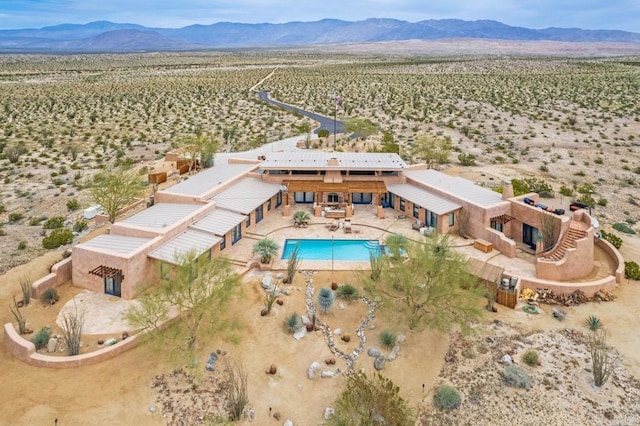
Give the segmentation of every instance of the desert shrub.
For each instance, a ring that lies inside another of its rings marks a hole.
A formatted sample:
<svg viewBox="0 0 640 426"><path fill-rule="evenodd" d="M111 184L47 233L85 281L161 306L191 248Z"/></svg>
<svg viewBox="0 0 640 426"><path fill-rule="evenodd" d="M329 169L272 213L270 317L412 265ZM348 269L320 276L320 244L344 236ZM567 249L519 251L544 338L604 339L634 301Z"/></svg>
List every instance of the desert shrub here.
<svg viewBox="0 0 640 426"><path fill-rule="evenodd" d="M392 331L388 330L385 330L380 333L379 337L380 343L384 348L389 349L393 348L396 342L396 336Z"/></svg>
<svg viewBox="0 0 640 426"><path fill-rule="evenodd" d="M616 231L622 232L628 234L635 234L636 232L625 223L619 222L612 224L612 226Z"/></svg>
<svg viewBox="0 0 640 426"><path fill-rule="evenodd" d="M629 262L625 262L625 277L628 279L636 280L640 280L640 266L634 261L627 261Z"/></svg>
<svg viewBox="0 0 640 426"><path fill-rule="evenodd" d="M29 226L37 226L41 223L42 219L43 218L34 216L29 219Z"/></svg>
<svg viewBox="0 0 640 426"><path fill-rule="evenodd" d="M6 206L2 203L0 203L0 214L5 212L6 210Z"/></svg>
<svg viewBox="0 0 640 426"><path fill-rule="evenodd" d="M587 326L591 331L595 331L601 328L602 324L599 318L594 316L589 316L585 321Z"/></svg>
<svg viewBox="0 0 640 426"><path fill-rule="evenodd" d="M300 326L300 318L298 314L294 313L290 315L285 319L285 327L288 331L292 333L296 331Z"/></svg>
<svg viewBox="0 0 640 426"><path fill-rule="evenodd" d="M38 331L33 337L31 341L35 346L36 350L40 350L47 346L52 334L51 328L45 326Z"/></svg>
<svg viewBox="0 0 640 426"><path fill-rule="evenodd" d="M442 385L437 388L434 397L434 403L437 408L441 410L447 410L454 409L459 407L461 403L461 399L460 395L456 389L451 386L447 385Z"/></svg>
<svg viewBox="0 0 640 426"><path fill-rule="evenodd" d="M22 250L26 249L27 245L27 242L23 240L19 242L17 248L18 250Z"/></svg>
<svg viewBox="0 0 640 426"><path fill-rule="evenodd" d="M49 288L42 294L40 300L41 298L42 303L49 306L54 304L59 300L59 296L57 290L54 288Z"/></svg>
<svg viewBox="0 0 640 426"><path fill-rule="evenodd" d="M608 200L604 198L599 198L597 202L598 205L604 207L606 207L608 204Z"/></svg>
<svg viewBox="0 0 640 426"><path fill-rule="evenodd" d="M73 239L73 234L71 230L67 228L58 228L54 229L50 235L43 238L42 244L45 249L54 249L67 244L71 243Z"/></svg>
<svg viewBox="0 0 640 426"><path fill-rule="evenodd" d="M321 129L319 130L318 130L317 134L319 138L324 138L329 137L330 133L330 131L326 129Z"/></svg>
<svg viewBox="0 0 640 426"><path fill-rule="evenodd" d="M23 213L19 212L13 212L9 214L8 219L10 223L12 223L20 221L24 217Z"/></svg>
<svg viewBox="0 0 640 426"><path fill-rule="evenodd" d="M607 343L606 331L602 330L596 330L589 333L587 337L587 343L592 359L592 371L594 379L594 384L599 387L605 384L613 371L613 362L610 356L610 349Z"/></svg>
<svg viewBox="0 0 640 426"><path fill-rule="evenodd" d="M571 188L564 185L562 185L559 191L561 195L569 197L573 196L574 192Z"/></svg>
<svg viewBox="0 0 640 426"><path fill-rule="evenodd" d="M320 289L318 296L318 303L321 309L326 312L332 307L334 300L335 296L333 292L330 288L324 288Z"/></svg>
<svg viewBox="0 0 640 426"><path fill-rule="evenodd" d="M530 366L534 366L538 365L539 361L539 355L537 351L532 349L529 349L522 355L522 359L526 364Z"/></svg>
<svg viewBox="0 0 640 426"><path fill-rule="evenodd" d="M81 232L87 228L88 226L87 222L84 220L78 220L73 226L73 231L80 233Z"/></svg>
<svg viewBox="0 0 640 426"><path fill-rule="evenodd" d="M358 298L359 297L359 293L358 291L353 285L349 284L342 284L337 290L337 297L344 300L354 300Z"/></svg>
<svg viewBox="0 0 640 426"><path fill-rule="evenodd" d="M78 209L79 207L79 203L77 199L73 199L68 201L67 200L66 206L69 211L74 211Z"/></svg>
<svg viewBox="0 0 640 426"><path fill-rule="evenodd" d="M50 218L44 223L43 228L46 229L53 229L62 228L64 225L65 218L61 216L56 216L58 217L54 217Z"/></svg>
<svg viewBox="0 0 640 426"><path fill-rule="evenodd" d="M529 375L523 368L519 366L514 364L509 364L504 370L503 374L503 378L506 384L510 386L521 388L531 388L531 379Z"/></svg>
<svg viewBox="0 0 640 426"><path fill-rule="evenodd" d="M612 233L608 233L605 231L601 231L601 234L602 238L612 244L616 249L620 249L622 245L623 242L621 238L616 235Z"/></svg>
<svg viewBox="0 0 640 426"><path fill-rule="evenodd" d="M512 179L511 183L512 183L515 196L526 194L532 192L538 193L545 198L553 197L554 192L551 186L547 182L540 180L536 178L526 178L524 179Z"/></svg>
<svg viewBox="0 0 640 426"><path fill-rule="evenodd" d="M474 154L468 153L461 153L457 156L459 161L462 166L472 166L476 165L476 157Z"/></svg>

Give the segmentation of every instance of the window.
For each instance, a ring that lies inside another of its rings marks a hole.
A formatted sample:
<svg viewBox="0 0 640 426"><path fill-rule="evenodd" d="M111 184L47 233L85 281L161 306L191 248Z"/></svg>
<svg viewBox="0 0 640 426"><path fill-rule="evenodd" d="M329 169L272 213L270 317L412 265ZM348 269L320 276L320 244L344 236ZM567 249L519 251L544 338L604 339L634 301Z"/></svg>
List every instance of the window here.
<svg viewBox="0 0 640 426"><path fill-rule="evenodd" d="M338 203L339 201L339 197L337 193L329 193L327 197L327 201L330 203Z"/></svg>
<svg viewBox="0 0 640 426"><path fill-rule="evenodd" d="M278 192L276 195L276 207L279 207L282 203L282 192Z"/></svg>
<svg viewBox="0 0 640 426"><path fill-rule="evenodd" d="M251 218L250 213L247 217L246 222L246 226L247 228L250 227L251 223Z"/></svg>
<svg viewBox="0 0 640 426"><path fill-rule="evenodd" d="M220 251L223 251L226 247L226 238L227 237L223 236L219 244Z"/></svg>
<svg viewBox="0 0 640 426"><path fill-rule="evenodd" d="M263 205L260 205L255 211L255 222L256 224L260 222L263 219L264 215Z"/></svg>
<svg viewBox="0 0 640 426"><path fill-rule="evenodd" d="M426 223L428 227L437 228L437 221L438 217L435 213L431 211L427 211L426 218Z"/></svg>
<svg viewBox="0 0 640 426"><path fill-rule="evenodd" d="M295 192L294 195L294 199L296 203L313 203L314 201L314 192Z"/></svg>
<svg viewBox="0 0 640 426"><path fill-rule="evenodd" d="M170 265L164 262L160 262L160 276L162 280L169 280L170 278Z"/></svg>
<svg viewBox="0 0 640 426"><path fill-rule="evenodd" d="M234 244L242 238L242 231L241 224L239 224L233 228L232 233L233 231L232 238L232 244Z"/></svg>
<svg viewBox="0 0 640 426"><path fill-rule="evenodd" d="M400 211L404 212L405 210L405 200L402 198L400 198L399 203L399 207Z"/></svg>
<svg viewBox="0 0 640 426"><path fill-rule="evenodd" d="M500 232L503 232L503 223L492 220L491 223L491 228L492 228Z"/></svg>
<svg viewBox="0 0 640 426"><path fill-rule="evenodd" d="M357 204L370 204L372 201L372 193L367 193L357 192L352 194L352 203Z"/></svg>
<svg viewBox="0 0 640 426"><path fill-rule="evenodd" d="M450 212L449 215L449 227L450 227L454 226L455 222L455 217L454 212Z"/></svg>
<svg viewBox="0 0 640 426"><path fill-rule="evenodd" d="M270 198L267 203L267 211L270 211L272 208L272 201Z"/></svg>
<svg viewBox="0 0 640 426"><path fill-rule="evenodd" d="M416 204L414 204L413 207L413 217L417 219L419 219L420 208L421 207Z"/></svg>

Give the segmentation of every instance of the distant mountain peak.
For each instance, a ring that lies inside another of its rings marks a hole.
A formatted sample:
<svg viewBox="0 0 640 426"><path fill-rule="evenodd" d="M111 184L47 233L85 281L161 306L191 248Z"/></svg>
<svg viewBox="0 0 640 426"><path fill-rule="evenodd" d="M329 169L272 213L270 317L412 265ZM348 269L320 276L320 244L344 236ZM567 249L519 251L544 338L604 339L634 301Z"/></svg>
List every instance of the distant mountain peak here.
<svg viewBox="0 0 640 426"><path fill-rule="evenodd" d="M359 21L349 21L328 18L317 21L276 24L267 23L253 24L222 22L207 25L196 24L177 29L165 28L149 28L137 24L96 21L85 24L64 24L36 29L12 30L0 30L0 51L103 51L178 50L247 47L305 45L343 43L355 43L409 40L459 39L466 38L528 41L597 42L640 43L640 34L615 30L586 30L575 28L556 28L534 29L512 26L493 20L468 21L457 19L424 20L419 22L410 22L388 18L371 18Z"/></svg>

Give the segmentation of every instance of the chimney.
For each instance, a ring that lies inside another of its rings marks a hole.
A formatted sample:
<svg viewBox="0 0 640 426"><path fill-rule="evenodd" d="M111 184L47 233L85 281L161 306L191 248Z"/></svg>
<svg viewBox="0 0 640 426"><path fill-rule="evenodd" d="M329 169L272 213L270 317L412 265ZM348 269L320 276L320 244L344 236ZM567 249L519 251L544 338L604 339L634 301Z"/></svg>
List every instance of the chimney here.
<svg viewBox="0 0 640 426"><path fill-rule="evenodd" d="M512 184L509 182L503 185L502 196L502 200L507 200L514 197L514 193Z"/></svg>

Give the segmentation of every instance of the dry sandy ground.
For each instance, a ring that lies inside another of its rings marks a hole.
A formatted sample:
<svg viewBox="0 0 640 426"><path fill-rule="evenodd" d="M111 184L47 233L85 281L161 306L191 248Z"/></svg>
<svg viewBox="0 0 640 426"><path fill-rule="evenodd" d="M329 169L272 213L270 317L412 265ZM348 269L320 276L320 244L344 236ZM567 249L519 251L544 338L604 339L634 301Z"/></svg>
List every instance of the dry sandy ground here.
<svg viewBox="0 0 640 426"><path fill-rule="evenodd" d="M378 333L387 328L407 336L399 358L385 368L384 373L400 386L402 394L416 407L427 413L431 410L433 387L444 382L453 382L463 393L463 405L451 419L455 422L480 412L473 424L491 424L493 419L530 424L540 421L540 415L557 420L554 424L565 424L567 404L574 413L583 413L582 424L600 424L605 421L604 412L611 408L615 424L629 424L623 416L629 412L631 402L640 400L636 378L640 375L640 342L632 331L638 323L637 313L640 307L640 285L632 282L617 289L618 301L567 308L569 316L563 323L553 319L549 307L542 307L548 314L533 316L502 307L497 314L489 314L471 346L481 344L486 335L502 338L489 351L472 358L456 355L456 362L444 362L450 338L431 331L412 332L402 329L380 311L373 322L375 329L367 331L367 348L378 345ZM147 344L132 350L115 359L97 365L74 369L54 370L30 367L12 357L1 345L0 350L0 392L4 398L0 408L0 424L52 424L57 417L59 424L132 424L145 425L170 424L178 411L186 417L196 404L191 401L207 394L190 392L188 383L171 397L172 413L161 413L163 404L152 385L157 376L167 374L183 364ZM201 340L198 353L202 363L196 370L196 383L205 383L211 374L204 372L202 367L209 353L218 349L226 351L226 356L242 362L248 374L250 407L256 412L255 424L280 424L288 418L301 425L320 424L325 406L331 406L343 383L343 378L309 380L305 373L313 361L322 362L332 356L322 336L313 332L297 342L284 330L283 321L290 312L304 313L304 276L297 275L291 296L283 296L284 306L276 306L269 317L260 317L263 297L258 278L250 274L243 284L243 291L230 307L229 317L237 318L241 325L234 338L228 333ZM609 332L610 342L621 356L614 377L602 390L592 389L585 350L565 329L585 332L584 320L589 315L599 316ZM513 354L515 359L529 345L539 350L544 364L530 371L535 380L532 391L513 390L499 384L497 372L503 367L497 362L503 352ZM337 305L322 318L333 328L341 328L354 337L348 345L337 339L339 348L350 352L356 345L354 331L366 313L361 301L346 303L343 310ZM1 276L0 304L7 306L12 294L18 294L18 279L26 271L42 274L58 254L50 253ZM36 302L25 310L32 328L53 323L56 309L42 307ZM335 272L333 278L326 272L314 276L315 291L333 281L357 283L357 277L348 272ZM487 386L495 386L495 392L484 392L479 402L469 390L470 382L486 377ZM622 253L628 258L638 259L640 252L638 239L626 238ZM364 352L356 365L371 373L373 360ZM543 383L547 371L558 389L549 394ZM61 303L78 293L78 289L63 286ZM269 410L282 414L281 423L268 418ZM272 363L278 367L277 375L266 375L265 371ZM2 323L12 320L7 309L0 311ZM566 354L575 354L580 364L574 368ZM459 351L461 343L456 339L452 352ZM322 367L346 369L339 359L334 367ZM93 338L86 337L87 344L92 345ZM502 325L492 324L496 318ZM158 411L151 414L151 405ZM506 397L508 405L501 403Z"/></svg>

